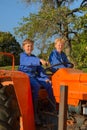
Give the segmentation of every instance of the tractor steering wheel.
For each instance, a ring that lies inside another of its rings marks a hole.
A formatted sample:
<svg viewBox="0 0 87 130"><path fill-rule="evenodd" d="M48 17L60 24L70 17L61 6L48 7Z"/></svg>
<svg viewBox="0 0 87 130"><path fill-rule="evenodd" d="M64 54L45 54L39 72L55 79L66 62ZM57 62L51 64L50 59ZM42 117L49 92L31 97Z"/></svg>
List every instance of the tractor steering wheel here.
<svg viewBox="0 0 87 130"><path fill-rule="evenodd" d="M52 68L56 66L63 65L69 65L71 66L67 68L73 68L74 66L74 64L70 62L61 62L63 63L56 64L46 68L45 71L50 71L52 74L56 72L59 68L54 72L52 72Z"/></svg>

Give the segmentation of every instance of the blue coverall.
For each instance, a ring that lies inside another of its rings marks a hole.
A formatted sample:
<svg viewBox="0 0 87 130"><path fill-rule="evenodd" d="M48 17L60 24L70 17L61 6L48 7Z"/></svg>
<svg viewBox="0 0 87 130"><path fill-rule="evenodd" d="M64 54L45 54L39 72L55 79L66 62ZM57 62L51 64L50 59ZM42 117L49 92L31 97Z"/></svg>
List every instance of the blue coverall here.
<svg viewBox="0 0 87 130"><path fill-rule="evenodd" d="M31 87L33 91L33 99L37 99L38 97L38 92L41 86L42 86L47 90L49 98L52 100L54 99L52 89L52 85L49 83L45 82L45 80L49 78L48 77L44 72L44 68L43 68L40 63L40 59L34 55L30 55L30 56L28 55L24 52L20 54L20 62L19 71L21 71L25 73L29 76L30 80Z"/></svg>
<svg viewBox="0 0 87 130"><path fill-rule="evenodd" d="M63 51L60 53L58 53L58 52L55 48L51 53L49 57L49 61L51 65L62 64L57 66L52 67L52 72L54 72L58 69L61 68L65 68L70 67L70 64L66 64L66 65L60 63L66 62L69 63L69 61L66 55Z"/></svg>

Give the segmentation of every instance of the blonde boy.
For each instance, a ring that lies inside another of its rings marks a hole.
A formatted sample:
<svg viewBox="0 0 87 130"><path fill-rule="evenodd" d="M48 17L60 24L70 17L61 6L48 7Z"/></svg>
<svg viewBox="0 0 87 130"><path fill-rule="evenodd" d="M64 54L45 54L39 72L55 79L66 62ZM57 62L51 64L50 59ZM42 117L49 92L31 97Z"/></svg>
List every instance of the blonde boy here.
<svg viewBox="0 0 87 130"><path fill-rule="evenodd" d="M30 80L31 88L33 91L33 100L34 104L35 118L36 124L40 124L40 121L37 114L38 97L38 93L41 86L42 86L47 90L49 98L53 101L54 101L53 93L52 91L52 87L50 83L50 81L48 77L44 72L44 67L43 69L40 63L40 59L34 55L33 56L32 52L34 48L34 41L33 41L29 39L25 39L23 42L23 48L24 52L20 54L20 62L19 71L21 71L25 73L29 76Z"/></svg>
<svg viewBox="0 0 87 130"><path fill-rule="evenodd" d="M52 72L56 72L56 70L58 70L60 68L70 67L70 64L67 64L70 63L66 55L63 51L65 43L65 40L62 38L56 38L54 42L54 45L55 49L53 50L52 51L49 57L49 61L52 66L55 65L57 66L52 67ZM66 65L63 63L67 63Z"/></svg>

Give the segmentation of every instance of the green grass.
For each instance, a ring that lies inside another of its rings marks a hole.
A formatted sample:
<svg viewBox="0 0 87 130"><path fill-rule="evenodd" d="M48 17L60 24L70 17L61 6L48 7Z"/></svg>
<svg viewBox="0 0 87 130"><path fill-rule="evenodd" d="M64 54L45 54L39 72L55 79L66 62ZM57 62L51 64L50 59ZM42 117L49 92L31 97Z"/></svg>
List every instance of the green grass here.
<svg viewBox="0 0 87 130"><path fill-rule="evenodd" d="M7 70L12 70L12 66L2 66L1 68L0 66L0 70L4 70L2 69ZM15 66L15 70L19 69L18 68L18 66Z"/></svg>

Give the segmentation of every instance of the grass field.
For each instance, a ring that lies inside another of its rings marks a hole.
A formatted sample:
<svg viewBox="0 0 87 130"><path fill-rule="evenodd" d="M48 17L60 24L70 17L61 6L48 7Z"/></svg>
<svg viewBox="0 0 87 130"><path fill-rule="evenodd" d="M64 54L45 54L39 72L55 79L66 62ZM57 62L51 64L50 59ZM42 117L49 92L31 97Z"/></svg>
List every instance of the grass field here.
<svg viewBox="0 0 87 130"><path fill-rule="evenodd" d="M8 70L12 70L12 66L2 66L1 68L0 66L0 70L4 70L2 69ZM18 66L15 66L15 70L19 69L18 68Z"/></svg>

